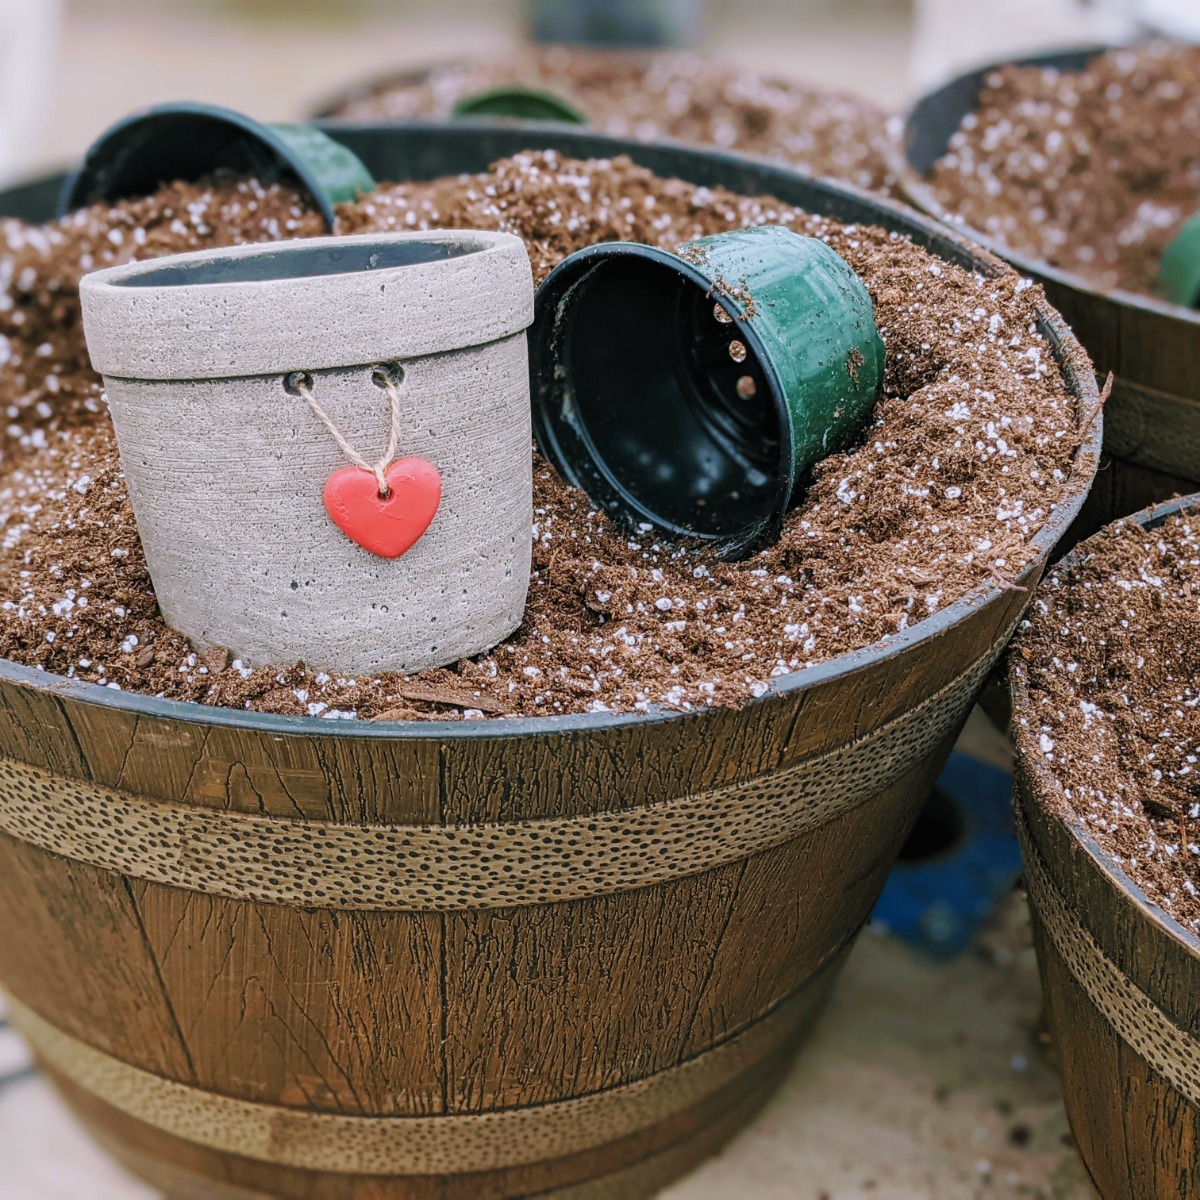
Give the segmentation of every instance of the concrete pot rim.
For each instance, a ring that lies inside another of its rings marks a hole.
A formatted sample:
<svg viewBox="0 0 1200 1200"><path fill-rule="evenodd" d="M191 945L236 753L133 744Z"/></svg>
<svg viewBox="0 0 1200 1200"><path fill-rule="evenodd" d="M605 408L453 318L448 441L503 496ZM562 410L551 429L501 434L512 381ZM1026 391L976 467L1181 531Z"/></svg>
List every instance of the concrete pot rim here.
<svg viewBox="0 0 1200 1200"><path fill-rule="evenodd" d="M487 343L522 332L533 321L532 291L508 286L515 275L531 275L525 243L512 234L469 230L439 230L298 239L193 252L108 268L83 277L80 298L88 319L88 348L94 369L106 376L160 381L217 378L342 368L444 352ZM397 305L413 310L404 344L396 344ZM328 321L329 312L354 312L354 322ZM458 290L454 284L466 270L475 286ZM495 286L480 289L479 275L493 278Z"/></svg>

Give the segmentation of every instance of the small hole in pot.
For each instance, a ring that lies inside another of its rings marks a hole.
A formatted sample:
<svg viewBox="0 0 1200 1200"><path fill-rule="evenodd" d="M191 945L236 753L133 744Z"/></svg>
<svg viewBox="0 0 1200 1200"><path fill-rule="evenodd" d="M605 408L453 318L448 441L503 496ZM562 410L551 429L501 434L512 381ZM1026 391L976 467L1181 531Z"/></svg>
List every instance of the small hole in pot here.
<svg viewBox="0 0 1200 1200"><path fill-rule="evenodd" d="M729 344L728 351L731 359L736 362L742 362L746 360L748 352L746 347L740 340L734 340Z"/></svg>
<svg viewBox="0 0 1200 1200"><path fill-rule="evenodd" d="M405 372L402 366L398 363L380 364L372 369L372 381L379 389L386 389L389 382L396 387L403 382Z"/></svg>
<svg viewBox="0 0 1200 1200"><path fill-rule="evenodd" d="M313 380L310 373L302 371L289 373L284 379L284 389L292 395L300 395L303 389L312 390Z"/></svg>
<svg viewBox="0 0 1200 1200"><path fill-rule="evenodd" d="M723 324L730 324L733 319L731 315L722 305L716 303L713 310L713 315L716 320Z"/></svg>
<svg viewBox="0 0 1200 1200"><path fill-rule="evenodd" d="M749 375L743 375L737 379L736 389L738 396L743 399L752 399L757 393L757 386L753 377Z"/></svg>

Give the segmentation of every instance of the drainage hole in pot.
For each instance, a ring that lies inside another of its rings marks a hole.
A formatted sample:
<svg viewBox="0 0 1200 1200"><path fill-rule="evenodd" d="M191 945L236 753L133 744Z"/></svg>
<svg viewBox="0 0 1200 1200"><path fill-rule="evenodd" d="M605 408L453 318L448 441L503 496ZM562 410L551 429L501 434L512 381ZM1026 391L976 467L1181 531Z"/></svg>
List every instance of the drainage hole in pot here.
<svg viewBox="0 0 1200 1200"><path fill-rule="evenodd" d="M379 389L386 389L389 382L397 387L403 382L405 374L403 366L399 363L379 364L372 369L372 381Z"/></svg>
<svg viewBox="0 0 1200 1200"><path fill-rule="evenodd" d="M920 813L899 854L899 862L919 862L943 855L956 848L965 835L965 823L961 808L955 798L941 788L935 788Z"/></svg>
<svg viewBox="0 0 1200 1200"><path fill-rule="evenodd" d="M713 310L713 316L719 323L726 324L732 323L733 317L722 305L716 303Z"/></svg>
<svg viewBox="0 0 1200 1200"><path fill-rule="evenodd" d="M728 351L731 358L736 362L740 363L745 361L747 357L747 349L744 343L739 340L734 340L729 344Z"/></svg>
<svg viewBox="0 0 1200 1200"><path fill-rule="evenodd" d="M303 371L295 371L284 377L284 389L292 395L302 395L302 389L312 390L313 380L310 373Z"/></svg>

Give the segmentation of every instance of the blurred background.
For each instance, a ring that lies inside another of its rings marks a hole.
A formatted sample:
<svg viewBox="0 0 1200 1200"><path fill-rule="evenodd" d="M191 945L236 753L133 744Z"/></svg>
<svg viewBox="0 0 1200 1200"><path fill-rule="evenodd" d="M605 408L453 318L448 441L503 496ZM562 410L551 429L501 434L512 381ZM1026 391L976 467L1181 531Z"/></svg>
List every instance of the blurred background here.
<svg viewBox="0 0 1200 1200"><path fill-rule="evenodd" d="M684 45L762 71L865 95L889 108L961 69L1012 52L1090 40L1126 40L1154 28L1200 37L1200 4L1193 0L738 0L438 0L90 0L0 0L0 182L76 158L97 133L136 106L185 98L216 101L267 119L297 118L344 83L378 71L448 56L499 50L534 32L547 39Z"/></svg>

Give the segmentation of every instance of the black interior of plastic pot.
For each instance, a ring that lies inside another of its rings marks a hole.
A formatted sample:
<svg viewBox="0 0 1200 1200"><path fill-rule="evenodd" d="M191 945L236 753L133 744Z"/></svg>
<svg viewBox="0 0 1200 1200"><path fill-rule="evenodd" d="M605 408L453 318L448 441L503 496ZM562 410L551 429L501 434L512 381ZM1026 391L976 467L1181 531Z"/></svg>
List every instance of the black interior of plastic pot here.
<svg viewBox="0 0 1200 1200"><path fill-rule="evenodd" d="M0 191L0 216L16 218L34 225L54 219L59 198L69 172L59 172L54 174L32 180Z"/></svg>
<svg viewBox="0 0 1200 1200"><path fill-rule="evenodd" d="M220 168L269 182L289 173L289 163L276 146L265 140L253 123L212 111L165 111L147 113L116 126L91 148L80 171L75 175L61 203L68 210L100 200L147 195L165 183L179 179L192 180Z"/></svg>
<svg viewBox="0 0 1200 1200"><path fill-rule="evenodd" d="M926 176L948 149L951 137L960 127L963 117L975 109L987 76L997 69L999 64L990 64L974 71L958 76L940 88L924 96L915 104L906 118L903 135L904 149L909 165L922 176ZM1065 71L1080 71L1108 48L1100 46L1090 46L1081 49L1044 54L1015 60L1015 65L1052 68Z"/></svg>

